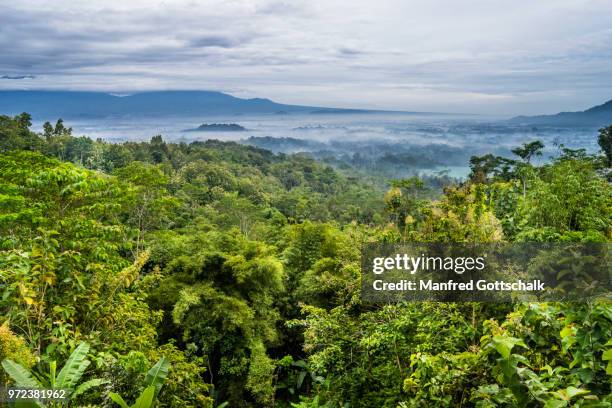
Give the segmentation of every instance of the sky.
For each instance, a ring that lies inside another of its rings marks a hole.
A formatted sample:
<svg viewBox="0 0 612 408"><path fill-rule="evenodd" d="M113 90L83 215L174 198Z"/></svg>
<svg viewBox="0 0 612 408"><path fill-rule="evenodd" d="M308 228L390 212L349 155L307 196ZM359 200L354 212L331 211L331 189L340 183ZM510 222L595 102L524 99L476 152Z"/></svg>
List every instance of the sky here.
<svg viewBox="0 0 612 408"><path fill-rule="evenodd" d="M143 1L139 0L39 1L0 1L0 89L96 90L124 94L147 90L195 89L223 91L239 97L260 97L291 104L414 111L457 112L502 115L549 113L584 109L612 99L612 1L606 0L270 0Z"/></svg>

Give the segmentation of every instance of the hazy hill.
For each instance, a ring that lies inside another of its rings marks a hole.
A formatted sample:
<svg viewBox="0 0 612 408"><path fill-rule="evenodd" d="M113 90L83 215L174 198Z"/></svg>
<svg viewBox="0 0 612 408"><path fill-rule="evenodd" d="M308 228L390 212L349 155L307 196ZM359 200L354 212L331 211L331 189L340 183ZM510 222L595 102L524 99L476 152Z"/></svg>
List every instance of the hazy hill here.
<svg viewBox="0 0 612 408"><path fill-rule="evenodd" d="M23 112L29 112L37 120L52 120L58 117L67 118L93 118L117 116L154 116L158 115L177 116L247 114L280 114L314 112L321 113L341 113L346 110L341 109L288 105L276 103L268 99L255 98L251 99L243 99L219 92L209 91L165 91L145 92L124 96L120 96L99 92L47 91L0 91L0 114L14 115ZM368 112L351 109L351 113Z"/></svg>
<svg viewBox="0 0 612 408"><path fill-rule="evenodd" d="M540 125L573 126L590 126L597 127L606 126L612 124L612 99L602 104L583 111L575 112L563 112L553 115L527 116L519 116L512 119L510 121L517 124Z"/></svg>
<svg viewBox="0 0 612 408"><path fill-rule="evenodd" d="M184 130L184 132L236 132L246 131L247 129L240 125L233 123L229 124L217 123L211 124L203 124L197 127L198 128L188 129Z"/></svg>

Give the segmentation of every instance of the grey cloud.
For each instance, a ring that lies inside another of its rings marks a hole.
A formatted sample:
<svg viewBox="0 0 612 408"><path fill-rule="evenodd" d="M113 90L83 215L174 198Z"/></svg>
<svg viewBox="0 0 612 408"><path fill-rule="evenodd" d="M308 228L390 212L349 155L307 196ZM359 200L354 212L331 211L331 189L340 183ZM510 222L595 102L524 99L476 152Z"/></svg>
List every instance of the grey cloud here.
<svg viewBox="0 0 612 408"><path fill-rule="evenodd" d="M205 36L194 39L191 41L190 45L196 47L202 47L204 48L209 47L213 47L230 48L240 43L233 38L220 36L210 35L212 36Z"/></svg>
<svg viewBox="0 0 612 408"><path fill-rule="evenodd" d="M265 3L257 7L256 12L260 14L273 14L284 15L307 14L307 9L296 2L282 1L271 1L273 2Z"/></svg>
<svg viewBox="0 0 612 408"><path fill-rule="evenodd" d="M572 95L595 103L607 93L612 94L612 29L604 16L612 13L612 3L604 0L545 0L517 5L507 14L498 11L507 0L471 0L458 9L453 0L435 0L407 5L404 0L352 0L349 8L346 1L207 0L195 3L178 0L160 6L141 0L95 0L79 3L63 0L50 4L35 1L5 5L0 16L0 71L12 77L31 75L28 81L2 81L1 88L19 87L93 89L119 92L162 88L240 90L242 95L268 97L286 102L318 105L356 103L392 109L448 111L467 107L495 112L526 105L536 92L543 111L557 104L572 102Z"/></svg>
<svg viewBox="0 0 612 408"><path fill-rule="evenodd" d="M364 54L364 51L354 48L345 47L341 47L336 51L342 56L348 56L350 57Z"/></svg>

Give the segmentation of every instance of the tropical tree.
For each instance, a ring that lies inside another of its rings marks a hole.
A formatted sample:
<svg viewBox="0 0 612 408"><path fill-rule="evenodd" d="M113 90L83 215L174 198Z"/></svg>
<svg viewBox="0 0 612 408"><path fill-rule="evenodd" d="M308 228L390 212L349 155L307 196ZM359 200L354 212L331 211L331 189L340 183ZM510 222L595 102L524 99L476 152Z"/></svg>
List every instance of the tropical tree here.
<svg viewBox="0 0 612 408"><path fill-rule="evenodd" d="M598 143L605 155L607 162L607 166L610 167L612 166L612 125L603 128L599 130Z"/></svg>
<svg viewBox="0 0 612 408"><path fill-rule="evenodd" d="M535 156L541 156L544 145L541 141L537 140L529 143L525 143L519 147L512 149L512 153L516 154L518 156L527 164L531 164L531 159Z"/></svg>

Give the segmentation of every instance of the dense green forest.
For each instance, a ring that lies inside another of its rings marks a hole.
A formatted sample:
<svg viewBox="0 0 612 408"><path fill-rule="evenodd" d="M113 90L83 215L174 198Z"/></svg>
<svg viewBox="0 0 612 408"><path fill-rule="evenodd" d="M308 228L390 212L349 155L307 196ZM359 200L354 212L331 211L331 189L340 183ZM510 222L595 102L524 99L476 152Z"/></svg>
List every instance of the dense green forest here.
<svg viewBox="0 0 612 408"><path fill-rule="evenodd" d="M612 242L612 126L599 132L600 155L559 147L559 154L539 167L531 163L543 148L538 141L515 148L515 159L487 155L470 159L471 179L461 183L424 183L416 178L381 181L345 167L337 169L304 155L275 154L260 148L228 142L167 143L159 135L146 142L110 143L74 135L61 121L45 124L43 133L32 132L29 115L0 116L0 348L1 384L66 388L73 394L68 406L113 407L335 407L612 407L612 305L607 299L574 303L458 303L410 302L373 305L360 300L360 249L364 243L540 241Z"/></svg>

